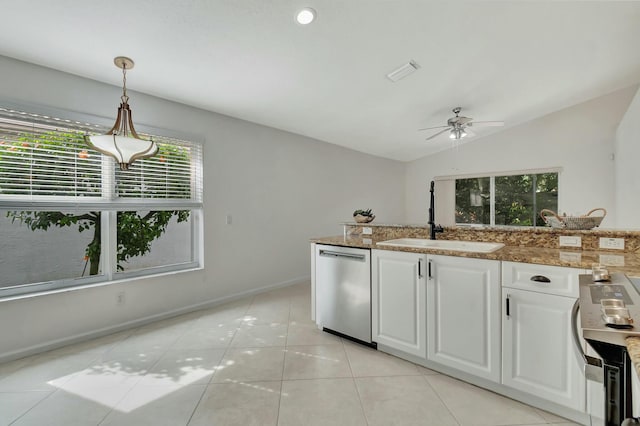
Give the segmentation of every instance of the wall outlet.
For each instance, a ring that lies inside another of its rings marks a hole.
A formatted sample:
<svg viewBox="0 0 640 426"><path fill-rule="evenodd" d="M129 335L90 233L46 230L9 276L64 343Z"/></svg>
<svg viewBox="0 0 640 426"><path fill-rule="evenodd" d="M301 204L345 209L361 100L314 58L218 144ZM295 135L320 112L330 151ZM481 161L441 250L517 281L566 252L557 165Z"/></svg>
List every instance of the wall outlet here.
<svg viewBox="0 0 640 426"><path fill-rule="evenodd" d="M362 234L365 235L372 235L372 228L370 227L363 227L362 230Z"/></svg>
<svg viewBox="0 0 640 426"><path fill-rule="evenodd" d="M116 298L116 302L117 306L123 306L125 303L125 292L123 291L121 291L117 293Z"/></svg>
<svg viewBox="0 0 640 426"><path fill-rule="evenodd" d="M559 246L572 247L576 247L580 248L582 246L581 237L577 236L559 236Z"/></svg>
<svg viewBox="0 0 640 426"><path fill-rule="evenodd" d="M574 263L580 263L581 261L581 253L579 252L560 252L559 255L560 260L567 262Z"/></svg>
<svg viewBox="0 0 640 426"><path fill-rule="evenodd" d="M623 250L624 248L624 238L611 238L601 237L599 240L599 247L603 249L612 249Z"/></svg>
<svg viewBox="0 0 640 426"><path fill-rule="evenodd" d="M599 263L606 266L623 266L625 265L624 256L618 255L600 255L599 258Z"/></svg>

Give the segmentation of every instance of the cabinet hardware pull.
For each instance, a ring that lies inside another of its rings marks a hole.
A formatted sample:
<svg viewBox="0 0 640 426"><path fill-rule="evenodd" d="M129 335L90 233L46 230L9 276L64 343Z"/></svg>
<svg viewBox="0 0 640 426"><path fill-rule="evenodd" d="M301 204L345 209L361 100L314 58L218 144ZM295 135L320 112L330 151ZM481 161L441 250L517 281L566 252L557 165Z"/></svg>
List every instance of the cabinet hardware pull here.
<svg viewBox="0 0 640 426"><path fill-rule="evenodd" d="M541 275L535 275L530 278L531 281L545 283L550 283L551 281L548 277Z"/></svg>
<svg viewBox="0 0 640 426"><path fill-rule="evenodd" d="M506 300L506 316L509 317L510 315L510 295L507 295Z"/></svg>
<svg viewBox="0 0 640 426"><path fill-rule="evenodd" d="M432 261L430 260L428 260L428 279L432 279Z"/></svg>
<svg viewBox="0 0 640 426"><path fill-rule="evenodd" d="M422 278L423 277L422 270L422 261L420 258L418 261L418 278Z"/></svg>

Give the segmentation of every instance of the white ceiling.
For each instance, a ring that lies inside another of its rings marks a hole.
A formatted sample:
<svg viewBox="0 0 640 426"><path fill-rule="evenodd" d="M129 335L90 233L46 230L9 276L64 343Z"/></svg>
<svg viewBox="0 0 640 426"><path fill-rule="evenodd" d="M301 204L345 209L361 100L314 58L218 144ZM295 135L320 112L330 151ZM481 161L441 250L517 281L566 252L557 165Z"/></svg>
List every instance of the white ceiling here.
<svg viewBox="0 0 640 426"><path fill-rule="evenodd" d="M108 0L16 0L2 2L0 34L0 54L120 86L121 75L111 62L116 55L130 56L137 64L128 75L129 89L308 136L383 157L407 161L450 147L446 133L432 141L423 140L430 134L416 129L445 124L454 106L463 106L463 114L479 120L504 120L507 128L560 109L640 82L640 1L554 1L268 0ZM384 75L412 59L422 66L417 72L394 84ZM311 26L295 24L294 12L307 5L317 9L318 18ZM474 128L474 142L503 128ZM130 102L135 112L135 97Z"/></svg>

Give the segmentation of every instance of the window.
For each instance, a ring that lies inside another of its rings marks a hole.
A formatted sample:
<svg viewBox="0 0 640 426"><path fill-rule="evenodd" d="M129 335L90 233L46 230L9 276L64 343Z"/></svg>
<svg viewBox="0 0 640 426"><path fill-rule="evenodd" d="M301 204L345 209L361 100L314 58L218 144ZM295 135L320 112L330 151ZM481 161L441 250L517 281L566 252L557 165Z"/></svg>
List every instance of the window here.
<svg viewBox="0 0 640 426"><path fill-rule="evenodd" d="M457 224L473 224L519 226L540 226L545 225L538 213L543 209L550 209L557 212L558 198L558 171L533 174L519 174L496 176L497 175L455 179L455 218Z"/></svg>
<svg viewBox="0 0 640 426"><path fill-rule="evenodd" d="M202 146L194 142L154 135L160 151L155 157L136 161L128 171L120 171L113 160L87 147L83 135L105 133L108 128L93 124L0 108L0 254L0 266L3 272L0 278L0 297L155 273L197 267L201 257L198 251L201 232L202 186Z"/></svg>

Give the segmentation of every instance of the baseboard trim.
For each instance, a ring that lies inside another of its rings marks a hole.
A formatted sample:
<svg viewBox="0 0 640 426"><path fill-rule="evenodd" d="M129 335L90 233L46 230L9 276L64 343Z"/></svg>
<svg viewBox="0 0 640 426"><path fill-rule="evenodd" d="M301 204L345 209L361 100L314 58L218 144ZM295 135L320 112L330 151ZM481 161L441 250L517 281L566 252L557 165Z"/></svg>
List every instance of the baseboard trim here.
<svg viewBox="0 0 640 426"><path fill-rule="evenodd" d="M265 286L252 289L226 296L191 305L165 312L144 317L118 324L54 340L24 348L0 354L0 363L6 362L60 348L72 344L104 336L132 328L141 326L180 315L196 311L213 307L280 288L284 288L290 286L310 281L310 276L304 276Z"/></svg>

